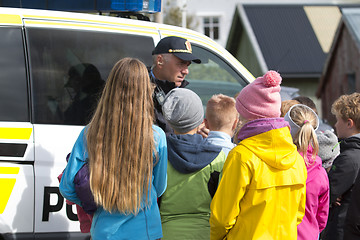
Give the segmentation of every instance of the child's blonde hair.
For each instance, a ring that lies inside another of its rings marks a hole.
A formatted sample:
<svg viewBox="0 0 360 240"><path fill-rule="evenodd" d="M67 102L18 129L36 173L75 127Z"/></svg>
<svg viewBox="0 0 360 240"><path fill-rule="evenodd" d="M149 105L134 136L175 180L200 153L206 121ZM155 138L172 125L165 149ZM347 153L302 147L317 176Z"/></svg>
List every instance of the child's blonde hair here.
<svg viewBox="0 0 360 240"><path fill-rule="evenodd" d="M147 69L141 61L131 58L124 58L116 63L110 73L95 113L87 129L87 146L89 158L90 186L96 203L100 205L107 211L117 210L125 214L137 214L141 208L142 201L146 198L146 205L149 198L148 194L151 187L154 142L152 126L153 122L153 103L152 98L153 88L151 87Z"/></svg>
<svg viewBox="0 0 360 240"><path fill-rule="evenodd" d="M234 98L221 94L216 94L211 97L207 103L206 110L206 118L210 128L210 130L214 131L218 131L225 127L226 128L231 128L238 116L238 113L235 106L236 102Z"/></svg>
<svg viewBox="0 0 360 240"><path fill-rule="evenodd" d="M299 152L302 153L306 164L308 165L313 163L317 154L319 150L319 146L317 138L315 131L319 125L319 120L317 114L309 107L305 105L301 104L296 105L292 106L286 115L285 120L289 121L291 127L291 131L294 143L297 147ZM312 159L308 159L307 155L307 151L309 146L313 147Z"/></svg>
<svg viewBox="0 0 360 240"><path fill-rule="evenodd" d="M299 104L301 103L295 100L285 100L281 102L281 113L280 117L284 117L285 115L293 105Z"/></svg>
<svg viewBox="0 0 360 240"><path fill-rule="evenodd" d="M352 93L354 94L340 96L333 104L331 110L332 114L337 115L346 121L348 119L352 119L354 122L355 126L357 130L360 130L360 93Z"/></svg>

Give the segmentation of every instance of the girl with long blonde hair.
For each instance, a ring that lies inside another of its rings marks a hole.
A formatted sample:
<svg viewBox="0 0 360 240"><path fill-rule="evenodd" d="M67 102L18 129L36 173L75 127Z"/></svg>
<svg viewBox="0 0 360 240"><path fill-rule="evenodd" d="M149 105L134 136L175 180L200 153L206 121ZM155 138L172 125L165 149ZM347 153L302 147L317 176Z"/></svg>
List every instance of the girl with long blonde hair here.
<svg viewBox="0 0 360 240"><path fill-rule="evenodd" d="M284 115L285 120L289 122L291 129L291 134L293 138L294 143L297 147L299 152L303 155L306 165L310 165L313 164L318 153L319 147L315 131L316 131L319 125L319 120L317 114L309 107L305 105L301 104L296 104L291 107L288 112ZM313 150L312 151L311 157L308 157L306 153L310 145Z"/></svg>
<svg viewBox="0 0 360 240"><path fill-rule="evenodd" d="M145 65L139 60L131 58L124 58L115 64L110 73L97 107L91 121L80 134L73 149L67 166L60 184L60 190L63 196L69 200L81 205L87 201L82 199L85 194L78 190L77 185L74 180L84 166L88 165L88 176L84 176L84 183L88 184L97 207L93 220L91 231L92 239L158 239L162 237L161 223L157 200L165 190L166 186L167 152L165 134L161 129L153 124L153 106L152 95L153 91Z"/></svg>
<svg viewBox="0 0 360 240"><path fill-rule="evenodd" d="M284 119L289 122L291 135L300 155L304 158L305 164L307 168L306 193L306 202L305 215L302 221L298 226L298 240L313 239L318 239L319 235L326 225L328 217L329 205L329 183L326 171L322 166L322 161L318 155L319 147L316 132L319 125L319 119L316 113L308 106L301 104L296 104L291 107L285 115Z"/></svg>

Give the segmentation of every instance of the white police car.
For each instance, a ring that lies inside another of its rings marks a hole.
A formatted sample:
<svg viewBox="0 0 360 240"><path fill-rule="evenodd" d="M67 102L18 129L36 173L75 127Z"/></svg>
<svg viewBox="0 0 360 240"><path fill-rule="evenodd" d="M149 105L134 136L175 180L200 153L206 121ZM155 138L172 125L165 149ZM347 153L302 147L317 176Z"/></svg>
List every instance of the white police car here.
<svg viewBox="0 0 360 240"><path fill-rule="evenodd" d="M236 59L223 48L207 37L194 31L177 27L135 20L86 14L51 11L9 8L0 8L0 168L0 239L85 239L89 236L80 233L75 208L66 204L58 189L58 176L66 165L66 156L70 151L80 131L87 122L96 101L96 90L100 89L115 62L124 57L137 57L150 66L152 62L151 52L158 41L165 36L176 35L187 39L192 43L193 53L202 60L202 64L192 64L189 69L190 73L187 79L190 83L189 87L200 95L204 103L215 93L221 93L233 96L254 78Z"/></svg>

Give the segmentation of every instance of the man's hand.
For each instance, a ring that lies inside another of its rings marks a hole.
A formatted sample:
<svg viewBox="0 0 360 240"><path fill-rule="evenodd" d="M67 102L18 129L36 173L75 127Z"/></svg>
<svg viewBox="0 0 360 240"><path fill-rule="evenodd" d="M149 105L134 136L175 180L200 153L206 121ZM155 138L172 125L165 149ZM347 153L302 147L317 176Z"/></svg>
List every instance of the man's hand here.
<svg viewBox="0 0 360 240"><path fill-rule="evenodd" d="M208 128L206 128L204 121L203 124L202 122L198 128L197 133L201 135L202 135L203 138L207 138L210 131Z"/></svg>
<svg viewBox="0 0 360 240"><path fill-rule="evenodd" d="M335 202L333 204L336 206L341 206L341 204L342 198L340 197L338 198L337 198Z"/></svg>

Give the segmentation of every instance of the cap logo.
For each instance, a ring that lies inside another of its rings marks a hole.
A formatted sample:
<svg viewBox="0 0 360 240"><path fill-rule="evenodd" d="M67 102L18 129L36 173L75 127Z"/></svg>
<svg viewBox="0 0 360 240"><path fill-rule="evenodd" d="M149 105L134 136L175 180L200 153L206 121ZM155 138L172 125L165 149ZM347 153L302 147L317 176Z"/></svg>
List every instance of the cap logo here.
<svg viewBox="0 0 360 240"><path fill-rule="evenodd" d="M187 41L185 42L186 48L190 53L192 53L192 49L191 45L189 41Z"/></svg>
<svg viewBox="0 0 360 240"><path fill-rule="evenodd" d="M186 41L185 44L185 48L187 49L169 49L169 53L188 53L192 54L192 49L191 45L189 41Z"/></svg>

